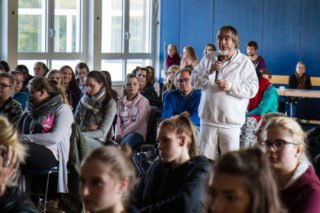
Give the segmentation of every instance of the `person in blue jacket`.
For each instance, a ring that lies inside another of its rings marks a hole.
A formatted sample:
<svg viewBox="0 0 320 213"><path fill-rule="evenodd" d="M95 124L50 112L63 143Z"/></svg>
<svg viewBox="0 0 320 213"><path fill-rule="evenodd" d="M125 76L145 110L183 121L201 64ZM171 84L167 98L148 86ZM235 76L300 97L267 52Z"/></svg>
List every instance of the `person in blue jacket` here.
<svg viewBox="0 0 320 213"><path fill-rule="evenodd" d="M192 88L191 81L191 69L183 68L176 73L175 77L177 80L179 87L178 89L171 91L165 96L163 110L162 119L170 118L171 117L182 113L187 112L193 124L199 128L200 126L200 119L198 114L198 110L200 102L201 96L201 92Z"/></svg>

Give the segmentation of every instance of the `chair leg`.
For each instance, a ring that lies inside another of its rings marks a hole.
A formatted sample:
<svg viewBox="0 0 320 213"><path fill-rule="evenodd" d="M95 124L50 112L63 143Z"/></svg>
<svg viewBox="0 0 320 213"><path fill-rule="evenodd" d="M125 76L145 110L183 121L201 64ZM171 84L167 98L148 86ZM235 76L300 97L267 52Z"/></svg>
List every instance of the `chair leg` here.
<svg viewBox="0 0 320 213"><path fill-rule="evenodd" d="M45 190L44 203L44 207L43 209L44 213L45 213L47 209L45 208L47 208L48 198L49 184L50 180L50 176L52 172L50 170L47 175L46 182Z"/></svg>

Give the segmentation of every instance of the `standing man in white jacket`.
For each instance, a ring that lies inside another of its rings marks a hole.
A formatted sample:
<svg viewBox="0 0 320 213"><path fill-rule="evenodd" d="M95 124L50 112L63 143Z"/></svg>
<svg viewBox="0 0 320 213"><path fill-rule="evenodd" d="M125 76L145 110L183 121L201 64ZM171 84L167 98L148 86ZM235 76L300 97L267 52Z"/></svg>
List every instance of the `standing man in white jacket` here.
<svg viewBox="0 0 320 213"><path fill-rule="evenodd" d="M217 41L220 51L212 53L204 57L192 73L191 79L194 86L202 89L202 95L199 108L199 115L201 120L200 129L200 154L204 155L210 159L215 160L217 153L222 154L226 152L239 149L240 145L240 129L245 121L245 115L249 99L255 96L258 89L258 80L255 69L250 59L239 51L239 36L237 30L231 26L222 26L218 32L217 37Z"/></svg>

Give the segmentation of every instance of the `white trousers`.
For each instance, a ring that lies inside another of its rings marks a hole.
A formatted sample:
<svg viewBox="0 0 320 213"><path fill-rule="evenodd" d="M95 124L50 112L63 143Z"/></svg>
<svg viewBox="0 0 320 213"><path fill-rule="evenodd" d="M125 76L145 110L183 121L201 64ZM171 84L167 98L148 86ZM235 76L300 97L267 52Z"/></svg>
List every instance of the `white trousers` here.
<svg viewBox="0 0 320 213"><path fill-rule="evenodd" d="M217 159L218 156L222 154L230 151L239 150L240 148L240 131L241 133L240 127L238 128L227 128L215 127L203 124L201 124L200 127L200 154L205 156L210 159L213 160Z"/></svg>

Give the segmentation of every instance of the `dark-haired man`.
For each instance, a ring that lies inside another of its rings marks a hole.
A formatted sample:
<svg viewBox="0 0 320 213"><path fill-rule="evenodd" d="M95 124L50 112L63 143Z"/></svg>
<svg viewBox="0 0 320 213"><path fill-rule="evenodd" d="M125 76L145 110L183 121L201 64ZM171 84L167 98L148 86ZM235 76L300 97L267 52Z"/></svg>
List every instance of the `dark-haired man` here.
<svg viewBox="0 0 320 213"><path fill-rule="evenodd" d="M261 70L265 70L266 68L266 66L264 58L261 56L260 56L257 54L258 46L257 42L253 41L249 41L247 44L247 53L250 59L254 65L255 68L257 72L261 72Z"/></svg>

